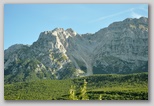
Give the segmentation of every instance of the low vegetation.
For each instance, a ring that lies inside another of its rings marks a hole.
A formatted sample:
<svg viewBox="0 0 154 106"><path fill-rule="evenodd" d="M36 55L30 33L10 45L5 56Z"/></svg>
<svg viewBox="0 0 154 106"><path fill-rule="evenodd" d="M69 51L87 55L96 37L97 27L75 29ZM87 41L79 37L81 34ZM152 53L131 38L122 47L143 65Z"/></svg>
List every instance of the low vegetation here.
<svg viewBox="0 0 154 106"><path fill-rule="evenodd" d="M10 84L5 84L4 87L4 96L5 100L148 100L148 73L138 73L134 74L120 75L115 74L97 75L89 76L75 79L59 80L47 80L47 79L29 82L25 82L19 83L21 82Z"/></svg>

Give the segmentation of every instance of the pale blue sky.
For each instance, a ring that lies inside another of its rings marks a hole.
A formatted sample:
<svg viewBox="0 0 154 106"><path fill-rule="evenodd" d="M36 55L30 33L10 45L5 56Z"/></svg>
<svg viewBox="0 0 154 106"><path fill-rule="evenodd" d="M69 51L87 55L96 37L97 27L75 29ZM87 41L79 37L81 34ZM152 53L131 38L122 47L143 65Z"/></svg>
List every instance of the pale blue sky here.
<svg viewBox="0 0 154 106"><path fill-rule="evenodd" d="M148 17L148 5L146 4L5 4L4 7L4 49L6 49L10 46L14 44L31 44L38 39L40 32L46 31L48 30L52 30L57 27L67 29L67 28L71 28L80 34L89 33L94 33L100 29L106 27L113 22L117 21L121 21L125 19L126 18L138 18L142 16L147 17Z"/></svg>

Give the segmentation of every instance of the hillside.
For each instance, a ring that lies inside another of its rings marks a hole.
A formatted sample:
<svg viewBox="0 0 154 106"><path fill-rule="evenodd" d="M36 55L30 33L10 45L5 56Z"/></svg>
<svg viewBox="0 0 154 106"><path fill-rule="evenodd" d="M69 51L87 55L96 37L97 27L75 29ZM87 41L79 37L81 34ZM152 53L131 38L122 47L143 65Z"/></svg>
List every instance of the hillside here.
<svg viewBox="0 0 154 106"><path fill-rule="evenodd" d="M99 96L102 95L102 100L148 100L148 73L141 73L139 74L129 74L125 75L121 74L115 74L97 75L93 75L91 76L74 79L60 80L43 80L30 82L26 82L10 84L5 84L4 89L4 96L5 100L68 100L69 98L69 91L71 87L71 85L75 85L76 87L76 95L78 96L80 93L80 89L83 85L83 80L86 79L87 83L87 93L90 100L98 100Z"/></svg>

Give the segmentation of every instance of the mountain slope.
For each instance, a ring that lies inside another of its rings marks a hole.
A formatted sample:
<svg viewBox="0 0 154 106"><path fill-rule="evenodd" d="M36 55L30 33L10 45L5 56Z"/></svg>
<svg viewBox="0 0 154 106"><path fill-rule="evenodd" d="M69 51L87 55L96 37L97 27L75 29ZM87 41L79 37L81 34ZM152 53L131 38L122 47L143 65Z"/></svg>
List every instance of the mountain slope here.
<svg viewBox="0 0 154 106"><path fill-rule="evenodd" d="M101 29L97 32L93 34L88 34L90 33L80 35L74 31L70 28L65 30L62 28L56 28L51 31L45 31L41 33L37 41L30 46L26 45L14 45L4 51L4 65L5 83L34 80L41 79L59 79L72 78L80 76L85 76L95 74L100 74L107 73L105 74L116 73L128 73L143 72L148 71L148 18L143 17L135 19L128 18L124 20L119 22L115 22L111 24L106 28Z"/></svg>

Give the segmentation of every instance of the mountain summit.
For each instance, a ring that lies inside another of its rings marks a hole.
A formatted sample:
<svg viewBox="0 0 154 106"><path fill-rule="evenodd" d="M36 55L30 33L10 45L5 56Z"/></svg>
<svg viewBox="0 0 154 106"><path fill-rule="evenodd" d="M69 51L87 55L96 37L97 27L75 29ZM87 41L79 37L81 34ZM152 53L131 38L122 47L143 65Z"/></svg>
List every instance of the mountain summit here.
<svg viewBox="0 0 154 106"><path fill-rule="evenodd" d="M106 28L101 29L97 32L93 34L88 33L80 35L76 32L70 28L65 30L62 28L55 28L54 30L41 32L38 40L31 45L30 46L19 44L14 45L10 47L4 51L4 67L5 83L28 81L42 79L58 79L73 78L77 77L90 75L95 74L109 74L113 73L117 74L118 73L125 74L130 73L143 72L148 71L148 18L142 17L138 19L127 18L123 21L115 22L111 24Z"/></svg>

